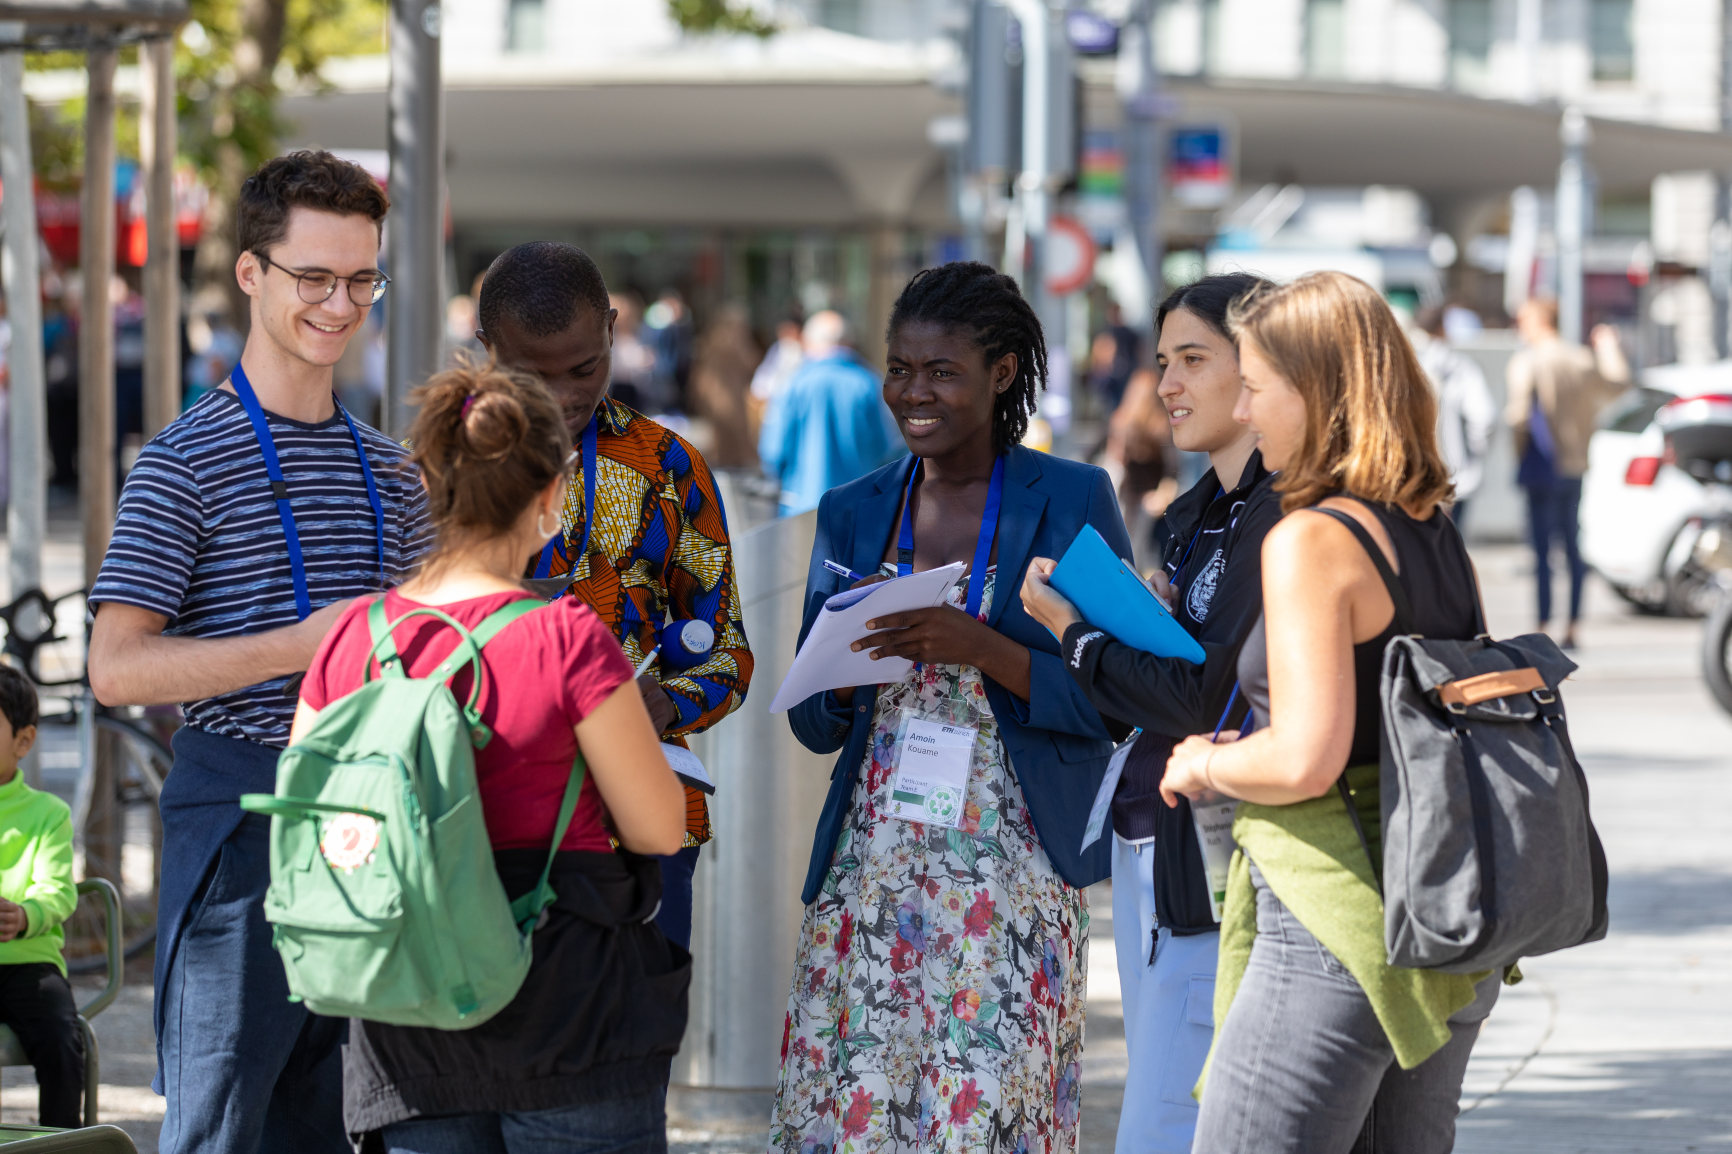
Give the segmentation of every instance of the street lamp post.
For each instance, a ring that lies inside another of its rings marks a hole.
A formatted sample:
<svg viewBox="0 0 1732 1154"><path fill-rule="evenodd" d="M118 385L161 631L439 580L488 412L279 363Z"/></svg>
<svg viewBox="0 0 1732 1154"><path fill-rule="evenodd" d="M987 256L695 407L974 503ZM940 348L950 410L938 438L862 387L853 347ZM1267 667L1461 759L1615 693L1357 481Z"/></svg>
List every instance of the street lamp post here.
<svg viewBox="0 0 1732 1154"><path fill-rule="evenodd" d="M1124 115L1126 174L1126 208L1128 230L1134 239L1147 290L1143 307L1128 322L1146 336L1153 332L1153 303L1159 299L1164 283L1161 267L1165 251L1159 221L1161 189L1160 118L1164 107L1154 55L1155 0L1138 0L1123 28L1120 43L1119 86Z"/></svg>
<svg viewBox="0 0 1732 1154"><path fill-rule="evenodd" d="M393 288L387 304L388 340L386 387L380 425L391 436L404 437L410 420L408 392L438 369L442 347L443 319L443 96L439 53L442 11L438 0L390 0L389 189L393 209L388 220L388 259Z"/></svg>
<svg viewBox="0 0 1732 1154"><path fill-rule="evenodd" d="M1558 277L1559 332L1565 341L1579 344L1583 338L1584 286L1583 251L1589 206L1584 151L1590 135L1586 119L1579 108L1572 106L1564 111L1560 125L1560 137L1563 149L1555 200Z"/></svg>

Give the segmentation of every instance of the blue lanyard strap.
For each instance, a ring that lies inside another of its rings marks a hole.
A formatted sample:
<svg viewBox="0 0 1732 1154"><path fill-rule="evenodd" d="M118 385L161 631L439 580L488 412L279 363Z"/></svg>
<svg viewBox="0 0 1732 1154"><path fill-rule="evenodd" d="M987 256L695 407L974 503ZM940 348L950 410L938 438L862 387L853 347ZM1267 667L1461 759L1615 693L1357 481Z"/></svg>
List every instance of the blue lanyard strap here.
<svg viewBox="0 0 1732 1154"><path fill-rule="evenodd" d="M989 486L987 501L968 579L966 610L971 617L978 617L984 593L984 585L1002 502L1004 458L1001 454L995 462ZM913 572L914 544L912 501L915 484L921 472L923 461L916 457L907 483L902 521L898 541L898 576L907 576Z"/></svg>
<svg viewBox="0 0 1732 1154"><path fill-rule="evenodd" d="M580 464L584 480L585 501L582 533L577 552L570 557L568 569L574 582L578 579L577 568L579 564L585 564L585 576L588 575L588 545L594 520L597 462L597 440L600 406L582 434ZM550 577L552 564L558 547L565 542L563 532L548 542L538 560L534 575L537 580ZM563 595L566 589L554 598Z"/></svg>
<svg viewBox="0 0 1732 1154"><path fill-rule="evenodd" d="M241 365L238 361L233 368L230 379L254 429L286 540L298 617L304 620L312 611L302 549L287 487L267 418ZM333 396L338 412L342 415L356 446L369 504L374 514L381 589L385 587L384 518L382 504L358 429L350 416Z"/></svg>

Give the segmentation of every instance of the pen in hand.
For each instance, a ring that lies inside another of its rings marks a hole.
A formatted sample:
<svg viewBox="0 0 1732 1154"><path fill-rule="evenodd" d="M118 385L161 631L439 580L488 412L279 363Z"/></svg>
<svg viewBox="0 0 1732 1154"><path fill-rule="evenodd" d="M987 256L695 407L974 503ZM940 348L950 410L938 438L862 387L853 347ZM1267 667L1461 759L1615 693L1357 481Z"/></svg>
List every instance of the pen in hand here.
<svg viewBox="0 0 1732 1154"><path fill-rule="evenodd" d="M848 567L831 560L824 560L822 564L824 568L832 573L852 581L858 582L867 579L862 575L857 573Z"/></svg>

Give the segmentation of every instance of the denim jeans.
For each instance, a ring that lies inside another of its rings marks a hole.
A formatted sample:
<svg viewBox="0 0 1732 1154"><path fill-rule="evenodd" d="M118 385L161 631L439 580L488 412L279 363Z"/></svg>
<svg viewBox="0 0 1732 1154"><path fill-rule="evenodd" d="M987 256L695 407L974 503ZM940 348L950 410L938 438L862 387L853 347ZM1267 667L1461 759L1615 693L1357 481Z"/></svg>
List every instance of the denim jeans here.
<svg viewBox="0 0 1732 1154"><path fill-rule="evenodd" d="M348 1154L351 1149L343 1124L341 1048L348 1020L316 1016L291 1001L281 959L271 945L271 927L264 919L263 898L269 882L269 817L248 814L223 845L208 880L187 913L184 932L164 982L163 1071L167 1103L158 1148L166 1154Z"/></svg>
<svg viewBox="0 0 1732 1154"><path fill-rule="evenodd" d="M1578 621L1587 566L1580 553L1578 515L1582 492L1582 480L1578 478L1556 478L1547 486L1527 486L1526 491L1529 513L1530 538L1535 557L1538 621L1542 624L1549 623L1552 615L1552 583L1551 550L1554 540L1562 546L1569 572L1569 622Z"/></svg>
<svg viewBox="0 0 1732 1154"><path fill-rule="evenodd" d="M1153 842L1136 847L1115 837L1113 868L1113 925L1128 1055L1126 1089L1115 1144L1116 1154L1189 1154L1199 1110L1191 1094L1213 1039L1213 1003L1219 932L1180 936L1156 925Z"/></svg>
<svg viewBox="0 0 1732 1154"><path fill-rule="evenodd" d="M1285 908L1253 865L1258 925L1249 965L1219 1035L1200 1112L1194 1154L1447 1154L1453 1148L1461 1085L1471 1049L1499 992L1499 973L1480 983L1475 1001L1450 1018L1452 1040L1413 1070L1403 1071L1364 991L1343 965Z"/></svg>
<svg viewBox="0 0 1732 1154"><path fill-rule="evenodd" d="M480 1113L416 1119L389 1125L382 1131L385 1154L665 1154L667 1148L663 1092L659 1090L642 1095L544 1111L504 1113Z"/></svg>

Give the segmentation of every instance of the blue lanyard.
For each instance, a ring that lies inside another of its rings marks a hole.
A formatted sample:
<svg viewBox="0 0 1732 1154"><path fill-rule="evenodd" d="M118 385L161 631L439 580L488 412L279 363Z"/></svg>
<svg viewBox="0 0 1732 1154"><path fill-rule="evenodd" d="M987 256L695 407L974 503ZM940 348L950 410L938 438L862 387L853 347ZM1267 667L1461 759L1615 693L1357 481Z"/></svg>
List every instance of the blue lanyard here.
<svg viewBox="0 0 1732 1154"><path fill-rule="evenodd" d="M1176 585L1193 550L1203 531L1207 518L1208 507L1205 507L1203 522L1195 532L1180 561L1173 571L1171 583ZM1216 498L1210 500L1210 506L1221 497L1225 495L1224 486L1219 489Z"/></svg>
<svg viewBox="0 0 1732 1154"><path fill-rule="evenodd" d="M984 590L984 584L1002 501L1004 458L1001 454L996 460L991 477L986 505L967 584L966 611L972 617L978 617ZM903 516L898 541L898 576L907 576L913 572L914 546L912 499L915 484L922 470L922 459L916 458L907 483Z"/></svg>
<svg viewBox="0 0 1732 1154"><path fill-rule="evenodd" d="M588 545L594 518L599 407L586 427L581 440L580 468L584 476L585 499L583 529L577 553L571 557L568 568L573 580L577 580L577 566L583 562L587 574ZM544 579L550 576L557 547L565 542L563 531L550 540L540 556L534 573L535 579Z"/></svg>
<svg viewBox="0 0 1732 1154"><path fill-rule="evenodd" d="M312 611L303 555L287 487L267 419L241 364L237 361L232 370L230 379L255 431L286 540L299 618L305 620ZM386 585L384 534L385 520L380 497L357 426L339 400L333 395L334 406L346 423L356 448L368 498L374 516L381 589Z"/></svg>

